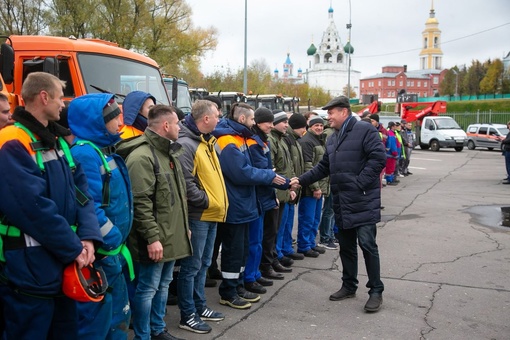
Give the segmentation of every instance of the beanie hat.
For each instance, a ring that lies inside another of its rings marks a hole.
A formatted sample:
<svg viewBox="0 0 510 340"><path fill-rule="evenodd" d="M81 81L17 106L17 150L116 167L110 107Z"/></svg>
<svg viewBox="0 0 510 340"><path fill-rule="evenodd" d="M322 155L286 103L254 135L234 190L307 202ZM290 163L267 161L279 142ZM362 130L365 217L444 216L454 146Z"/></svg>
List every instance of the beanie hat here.
<svg viewBox="0 0 510 340"><path fill-rule="evenodd" d="M371 119L376 121L379 122L379 115L377 114L374 114L370 115L370 117Z"/></svg>
<svg viewBox="0 0 510 340"><path fill-rule="evenodd" d="M275 118L275 117L271 111L265 107L260 107L255 110L254 115L254 119L257 124L267 122L273 122Z"/></svg>
<svg viewBox="0 0 510 340"><path fill-rule="evenodd" d="M274 118L273 124L276 125L280 123L288 120L288 118L286 112L283 111L278 109L276 109L272 111Z"/></svg>
<svg viewBox="0 0 510 340"><path fill-rule="evenodd" d="M320 116L316 116L312 118L311 118L308 123L308 126L311 127L316 124L321 123L319 124L324 124L324 120Z"/></svg>
<svg viewBox="0 0 510 340"><path fill-rule="evenodd" d="M112 97L103 109L103 117L105 124L106 124L113 119L118 116L121 112L119 107L113 97Z"/></svg>
<svg viewBox="0 0 510 340"><path fill-rule="evenodd" d="M305 117L302 114L298 113L293 113L289 119L289 124L292 129L295 129L304 128L307 126L307 122Z"/></svg>
<svg viewBox="0 0 510 340"><path fill-rule="evenodd" d="M209 96L211 95L203 97L203 100L207 100L213 102L217 105L217 108L221 110L222 108L222 102L218 96Z"/></svg>

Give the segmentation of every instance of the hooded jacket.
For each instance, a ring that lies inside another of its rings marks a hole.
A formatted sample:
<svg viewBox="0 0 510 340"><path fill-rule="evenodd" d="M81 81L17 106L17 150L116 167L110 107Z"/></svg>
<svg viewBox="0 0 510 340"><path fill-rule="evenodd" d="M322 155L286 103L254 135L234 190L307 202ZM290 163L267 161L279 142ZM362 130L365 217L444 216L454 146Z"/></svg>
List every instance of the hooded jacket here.
<svg viewBox="0 0 510 340"><path fill-rule="evenodd" d="M353 119L349 119L345 123L344 132L340 137L338 131L327 139L326 152L322 160L312 169L299 177L299 184L306 186L329 175L331 182L331 189L333 196L333 209L335 213L335 222L339 228L348 229L379 222L381 217L380 210L381 203L380 174L386 163L386 157L384 148L377 131L371 124Z"/></svg>
<svg viewBox="0 0 510 340"><path fill-rule="evenodd" d="M218 140L217 144L219 148L219 158L226 185L229 202L226 222L232 224L241 224L250 222L258 218L260 214L259 208L257 203L256 190L256 185L271 185L273 180L276 175L274 171L270 169L259 169L254 166L250 150L251 146L257 142L253 137L253 132L243 125L231 119L221 119L213 133Z"/></svg>
<svg viewBox="0 0 510 340"><path fill-rule="evenodd" d="M71 150L73 157L81 163L88 180L89 191L93 198L96 212L103 237L103 249L110 251L117 248L126 241L131 228L133 215L133 205L129 175L124 160L115 153L114 145L121 140L120 135L109 133L105 126L103 115L103 108L114 95L99 93L95 94L89 94L76 98L70 103L68 111L68 121L71 132L76 136ZM88 141L100 149L103 155L98 153L93 146L82 141ZM106 160L111 171L107 173L102 157ZM109 198L102 198L105 188L109 193Z"/></svg>
<svg viewBox="0 0 510 340"><path fill-rule="evenodd" d="M183 149L183 153L179 156L186 182L187 198L189 219L211 222L225 222L228 206L228 200L225 184L218 157L214 147L216 143L216 138L210 134L204 135L198 129L191 115L187 115L181 126L179 133L178 143L182 145Z"/></svg>
<svg viewBox="0 0 510 340"><path fill-rule="evenodd" d="M4 254L6 262L2 274L16 287L29 294L53 296L60 293L64 267L75 260L82 251L81 239L95 241L95 245L101 244L102 240L92 198L88 193L87 179L79 162L75 162L76 167L72 169L56 139L69 134L66 129L52 122L45 127L23 108L19 107L14 112L13 119L20 123L33 133L43 151L41 152L44 169L40 168L36 162L37 153L33 150L31 137L20 128L13 125L6 127L0 131L0 177L2 181L0 188L0 213L3 224L16 227L22 232L21 237L1 237L4 241ZM84 195L80 204L77 200L77 189ZM71 229L71 225L77 225L76 233Z"/></svg>
<svg viewBox="0 0 510 340"><path fill-rule="evenodd" d="M123 121L124 125L121 130L121 136L124 140L132 137L141 135L144 131L147 126L147 119L141 115L139 113L142 107L146 100L150 98L156 103L156 99L150 94L146 92L140 91L131 91L125 98L122 105L123 111Z"/></svg>
<svg viewBox="0 0 510 340"><path fill-rule="evenodd" d="M295 175L292 163L291 155L287 145L283 140L284 134L277 130L273 128L270 133L268 137L271 144L271 158L276 172L280 175L287 178L293 178ZM290 202L290 190L277 190L277 197L280 203L285 203Z"/></svg>
<svg viewBox="0 0 510 340"><path fill-rule="evenodd" d="M188 235L188 213L186 201L186 186L183 173L178 158L182 152L181 146L159 135L148 128L140 137L121 141L117 146L117 151L126 161L131 180L134 203L134 217L133 226L129 238L129 247L134 260L145 263L154 263L148 256L147 245L160 240L163 247L163 256L162 263L190 256L192 252L191 244Z"/></svg>

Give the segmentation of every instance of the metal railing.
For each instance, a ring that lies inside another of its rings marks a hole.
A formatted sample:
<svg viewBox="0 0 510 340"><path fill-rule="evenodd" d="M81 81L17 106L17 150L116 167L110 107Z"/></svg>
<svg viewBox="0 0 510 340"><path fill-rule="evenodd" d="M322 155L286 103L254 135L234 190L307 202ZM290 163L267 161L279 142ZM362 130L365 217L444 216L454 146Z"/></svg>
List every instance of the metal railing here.
<svg viewBox="0 0 510 340"><path fill-rule="evenodd" d="M461 113L447 112L445 115L453 118L465 131L470 124L484 123L487 124L507 124L510 120L510 113L501 112L497 112L487 111L489 112L481 111L471 113Z"/></svg>

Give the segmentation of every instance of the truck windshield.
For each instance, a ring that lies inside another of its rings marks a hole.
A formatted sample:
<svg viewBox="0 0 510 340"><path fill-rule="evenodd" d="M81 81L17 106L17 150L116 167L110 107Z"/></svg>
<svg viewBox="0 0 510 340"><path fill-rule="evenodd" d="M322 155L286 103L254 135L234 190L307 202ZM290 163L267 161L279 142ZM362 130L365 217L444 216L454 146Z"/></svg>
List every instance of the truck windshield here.
<svg viewBox="0 0 510 340"><path fill-rule="evenodd" d="M160 72L157 68L147 64L121 58L96 54L80 53L78 57L79 66L83 75L86 93L96 93L100 91L92 86L102 89L112 93L125 95L133 91L138 90L148 92L156 98L158 104L162 104L169 105L169 101L165 90ZM119 96L116 100L121 104L124 98Z"/></svg>
<svg viewBox="0 0 510 340"><path fill-rule="evenodd" d="M455 120L451 118L449 119L441 118L443 119L434 119L435 122L438 130L441 129L461 129L460 127Z"/></svg>

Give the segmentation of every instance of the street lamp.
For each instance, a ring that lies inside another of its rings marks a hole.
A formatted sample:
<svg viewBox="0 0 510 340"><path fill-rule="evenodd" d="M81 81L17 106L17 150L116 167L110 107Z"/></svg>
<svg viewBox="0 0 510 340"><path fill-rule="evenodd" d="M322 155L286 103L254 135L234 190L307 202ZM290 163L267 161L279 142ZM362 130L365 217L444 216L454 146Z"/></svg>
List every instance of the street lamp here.
<svg viewBox="0 0 510 340"><path fill-rule="evenodd" d="M348 30L348 39L347 43L344 48L344 52L347 54L348 64L348 82L347 87L348 85L347 94L349 101L350 99L350 75L351 59L351 55L354 51L354 49L350 43L351 37L351 30L352 26L351 21L351 1L349 0L349 23L345 26Z"/></svg>
<svg viewBox="0 0 510 340"><path fill-rule="evenodd" d="M248 89L247 91L247 0L245 0L245 18L244 37L244 63L243 82L243 93L247 94Z"/></svg>
<svg viewBox="0 0 510 340"><path fill-rule="evenodd" d="M456 76L455 94L455 98L457 98L459 94L458 93L458 79L459 73L454 69L451 70L453 71Z"/></svg>

